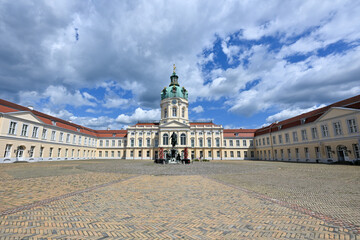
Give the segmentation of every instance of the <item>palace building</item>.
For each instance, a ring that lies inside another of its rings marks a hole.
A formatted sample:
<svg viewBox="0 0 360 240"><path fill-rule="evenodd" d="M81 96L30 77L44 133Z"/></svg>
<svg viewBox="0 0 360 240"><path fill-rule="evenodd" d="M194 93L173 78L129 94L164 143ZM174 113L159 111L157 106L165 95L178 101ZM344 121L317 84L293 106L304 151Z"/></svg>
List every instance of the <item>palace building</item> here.
<svg viewBox="0 0 360 240"><path fill-rule="evenodd" d="M153 160L158 158L162 154L167 154L171 148L170 137L175 132L178 139L176 148L183 156L186 150L190 159L227 160L271 160L286 161L319 162L327 163L331 162L360 160L359 146L360 142L359 126L360 120L360 95L315 110L259 129L226 129L212 122L190 121L188 107L188 91L180 86L174 67L174 71L170 78L170 84L161 91L161 119L157 121L137 123L126 130L95 130L39 112L30 107L25 107L0 99L0 163L11 163L19 161L35 162L42 161L93 159L142 159Z"/></svg>

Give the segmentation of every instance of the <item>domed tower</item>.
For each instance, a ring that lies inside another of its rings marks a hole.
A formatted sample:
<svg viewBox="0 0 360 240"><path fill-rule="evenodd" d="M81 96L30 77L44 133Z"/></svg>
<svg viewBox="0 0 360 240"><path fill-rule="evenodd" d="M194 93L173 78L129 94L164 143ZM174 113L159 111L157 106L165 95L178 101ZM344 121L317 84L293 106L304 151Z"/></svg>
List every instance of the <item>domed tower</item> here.
<svg viewBox="0 0 360 240"><path fill-rule="evenodd" d="M185 124L189 124L188 115L188 92L184 87L180 87L178 81L178 77L175 71L176 68L174 63L173 73L170 77L171 82L169 86L164 88L161 93L161 123L164 123L175 120Z"/></svg>

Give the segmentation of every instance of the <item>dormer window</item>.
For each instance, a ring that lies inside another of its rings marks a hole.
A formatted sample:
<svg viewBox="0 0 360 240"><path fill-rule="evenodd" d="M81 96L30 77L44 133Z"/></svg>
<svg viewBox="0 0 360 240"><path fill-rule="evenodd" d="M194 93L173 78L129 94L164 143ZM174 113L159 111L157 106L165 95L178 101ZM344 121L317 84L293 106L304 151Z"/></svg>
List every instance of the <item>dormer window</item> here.
<svg viewBox="0 0 360 240"><path fill-rule="evenodd" d="M77 132L80 132L80 130L81 129L77 128Z"/></svg>
<svg viewBox="0 0 360 240"><path fill-rule="evenodd" d="M278 128L278 130L281 130L282 129L282 125L279 125Z"/></svg>
<svg viewBox="0 0 360 240"><path fill-rule="evenodd" d="M52 120L52 125L55 126L56 126L56 121Z"/></svg>
<svg viewBox="0 0 360 240"><path fill-rule="evenodd" d="M302 118L301 120L301 124L305 124L306 120L306 118Z"/></svg>
<svg viewBox="0 0 360 240"><path fill-rule="evenodd" d="M237 136L240 134L236 133L233 135Z"/></svg>
<svg viewBox="0 0 360 240"><path fill-rule="evenodd" d="M113 133L112 136L115 137L116 135L116 133Z"/></svg>

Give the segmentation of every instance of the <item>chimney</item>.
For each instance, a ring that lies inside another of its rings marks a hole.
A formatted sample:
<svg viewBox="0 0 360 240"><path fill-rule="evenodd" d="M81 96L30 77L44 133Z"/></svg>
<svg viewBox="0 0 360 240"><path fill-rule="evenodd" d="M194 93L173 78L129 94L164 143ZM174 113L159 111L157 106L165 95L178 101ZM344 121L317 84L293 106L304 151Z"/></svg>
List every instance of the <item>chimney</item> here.
<svg viewBox="0 0 360 240"><path fill-rule="evenodd" d="M107 127L108 132L110 129L110 127Z"/></svg>
<svg viewBox="0 0 360 240"><path fill-rule="evenodd" d="M29 104L28 109L33 110L34 110L34 107L30 105Z"/></svg>

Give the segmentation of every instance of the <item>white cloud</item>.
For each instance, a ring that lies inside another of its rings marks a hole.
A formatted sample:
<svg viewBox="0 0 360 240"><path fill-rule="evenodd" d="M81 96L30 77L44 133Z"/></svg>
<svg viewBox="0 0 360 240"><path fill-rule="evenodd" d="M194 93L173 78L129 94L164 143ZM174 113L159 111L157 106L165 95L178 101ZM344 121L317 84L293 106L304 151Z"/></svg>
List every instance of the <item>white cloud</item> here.
<svg viewBox="0 0 360 240"><path fill-rule="evenodd" d="M277 121L281 121L295 116L299 115L303 113L309 112L314 110L326 106L324 105L318 105L320 106L315 106L308 108L303 109L297 108L293 108L285 109L277 113L266 118L267 123L272 123Z"/></svg>
<svg viewBox="0 0 360 240"><path fill-rule="evenodd" d="M97 101L95 97L86 92L81 92L78 90L71 92L63 86L55 86L51 85L46 88L44 92L40 93L35 91L19 91L20 101L21 104L33 104L40 103L46 99L49 104L60 107L58 106L68 105L76 107L85 106L90 106L94 107L98 104L94 101Z"/></svg>
<svg viewBox="0 0 360 240"><path fill-rule="evenodd" d="M139 107L135 111L132 115L120 114L116 119L117 122L123 124L133 124L139 121L159 120L160 120L160 117L161 113L160 109L145 110Z"/></svg>
<svg viewBox="0 0 360 240"><path fill-rule="evenodd" d="M119 98L117 97L113 98L109 97L105 100L107 101L101 105L106 108L126 108L128 107L129 99Z"/></svg>
<svg viewBox="0 0 360 240"><path fill-rule="evenodd" d="M200 113L205 111L204 110L203 107L199 105L199 106L192 108L192 111L196 113Z"/></svg>

